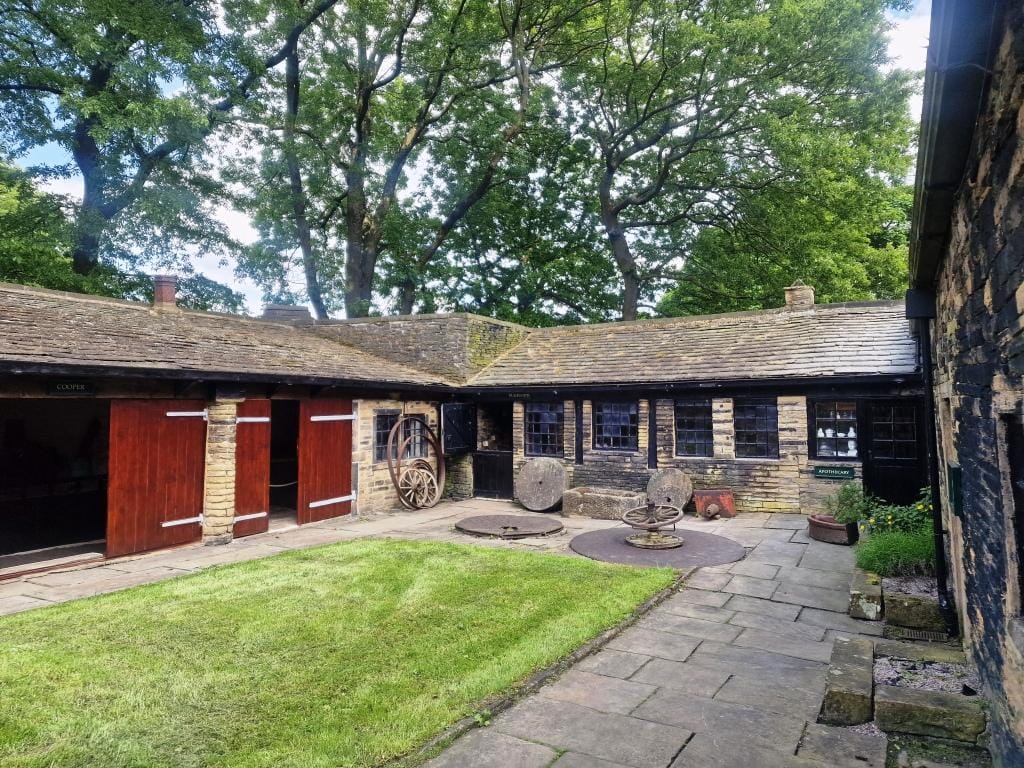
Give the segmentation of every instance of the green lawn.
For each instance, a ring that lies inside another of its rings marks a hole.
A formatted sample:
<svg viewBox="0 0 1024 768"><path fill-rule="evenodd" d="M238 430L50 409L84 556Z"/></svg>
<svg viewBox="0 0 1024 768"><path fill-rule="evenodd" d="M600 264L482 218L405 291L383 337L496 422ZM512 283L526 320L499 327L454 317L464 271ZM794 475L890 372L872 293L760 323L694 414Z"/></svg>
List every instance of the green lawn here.
<svg viewBox="0 0 1024 768"><path fill-rule="evenodd" d="M672 580L672 572L600 564L583 559L447 544L392 541L356 541L217 568L187 577L0 619L0 766L88 766L117 767L199 766L372 766L408 751L474 709L477 703L561 657L628 614L632 608Z"/></svg>

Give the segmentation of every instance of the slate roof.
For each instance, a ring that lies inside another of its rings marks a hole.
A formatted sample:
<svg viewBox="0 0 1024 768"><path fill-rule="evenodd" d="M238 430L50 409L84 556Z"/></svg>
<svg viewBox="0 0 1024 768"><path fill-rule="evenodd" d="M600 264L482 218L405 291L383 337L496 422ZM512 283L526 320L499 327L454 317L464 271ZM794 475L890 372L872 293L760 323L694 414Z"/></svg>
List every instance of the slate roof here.
<svg viewBox="0 0 1024 768"><path fill-rule="evenodd" d="M79 369L90 374L151 375L180 378L192 375L239 380L308 383L400 384L423 386L452 386L450 382L438 376L380 358L294 326L222 314L183 310L155 310L149 305L0 283L0 371L68 372Z"/></svg>
<svg viewBox="0 0 1024 768"><path fill-rule="evenodd" d="M905 317L903 301L819 305L804 309L781 309L679 318L549 328L532 331L528 338L471 379L469 386L500 387L552 385L623 384L754 380L792 378L915 374L919 369L915 338Z"/></svg>

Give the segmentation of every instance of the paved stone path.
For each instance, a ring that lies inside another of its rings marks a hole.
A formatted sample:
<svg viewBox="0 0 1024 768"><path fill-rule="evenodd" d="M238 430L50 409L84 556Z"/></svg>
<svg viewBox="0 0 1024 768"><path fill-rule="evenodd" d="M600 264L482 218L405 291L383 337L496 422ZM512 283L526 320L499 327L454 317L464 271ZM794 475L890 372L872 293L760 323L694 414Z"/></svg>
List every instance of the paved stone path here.
<svg viewBox="0 0 1024 768"><path fill-rule="evenodd" d="M598 652L496 718L490 726L472 731L427 765L431 768L824 768L883 768L885 739L815 724L831 645L836 635L880 634L880 626L845 616L853 550L808 540L804 516L749 514L712 523L688 519L682 526L727 536L749 548L746 558L734 564L699 569L678 592ZM454 531L454 521L470 514L523 513L508 502L471 500L443 503L429 510L337 519L245 538L223 546L190 546L0 582L0 615L7 614L174 577L220 564L261 558L288 550L365 537L413 538L568 553L568 541L580 532L613 526L616 522L564 517L565 531L552 537L505 542L468 536Z"/></svg>
<svg viewBox="0 0 1024 768"><path fill-rule="evenodd" d="M687 526L724 534L751 548L746 558L731 565L699 569L683 588L595 654L499 716L489 727L473 730L428 764L428 768L785 768L884 768L886 738L816 724L832 642L837 636L880 635L879 625L850 619L845 613L853 561L850 549L808 540L805 517L792 515L747 515L715 524L689 522Z"/></svg>

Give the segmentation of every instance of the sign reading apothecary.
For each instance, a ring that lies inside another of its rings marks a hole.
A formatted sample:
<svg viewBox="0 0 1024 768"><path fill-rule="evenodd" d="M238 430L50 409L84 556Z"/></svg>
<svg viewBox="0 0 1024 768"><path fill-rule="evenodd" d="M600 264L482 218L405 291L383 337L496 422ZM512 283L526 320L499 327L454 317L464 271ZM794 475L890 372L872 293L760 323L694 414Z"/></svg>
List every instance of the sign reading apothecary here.
<svg viewBox="0 0 1024 768"><path fill-rule="evenodd" d="M815 478L834 479L855 479L855 471L854 467L846 466L813 466L813 475Z"/></svg>

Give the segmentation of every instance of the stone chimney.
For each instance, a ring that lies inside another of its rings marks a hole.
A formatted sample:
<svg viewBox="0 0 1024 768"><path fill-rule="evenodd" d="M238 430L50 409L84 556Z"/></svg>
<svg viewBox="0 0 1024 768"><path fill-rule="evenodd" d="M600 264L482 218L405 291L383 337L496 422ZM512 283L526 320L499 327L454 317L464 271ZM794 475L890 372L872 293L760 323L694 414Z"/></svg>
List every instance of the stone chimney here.
<svg viewBox="0 0 1024 768"><path fill-rule="evenodd" d="M285 323L299 325L312 324L312 318L308 307L292 304L269 304L265 306L261 319L267 320L280 323Z"/></svg>
<svg viewBox="0 0 1024 768"><path fill-rule="evenodd" d="M176 298L176 291L177 277L174 275L168 275L154 275L153 279L154 295L153 305L155 309L172 309L177 307Z"/></svg>
<svg viewBox="0 0 1024 768"><path fill-rule="evenodd" d="M785 307L788 309L801 309L813 307L815 303L815 292L813 287L805 285L802 281L797 280L794 284L784 289L785 293Z"/></svg>

